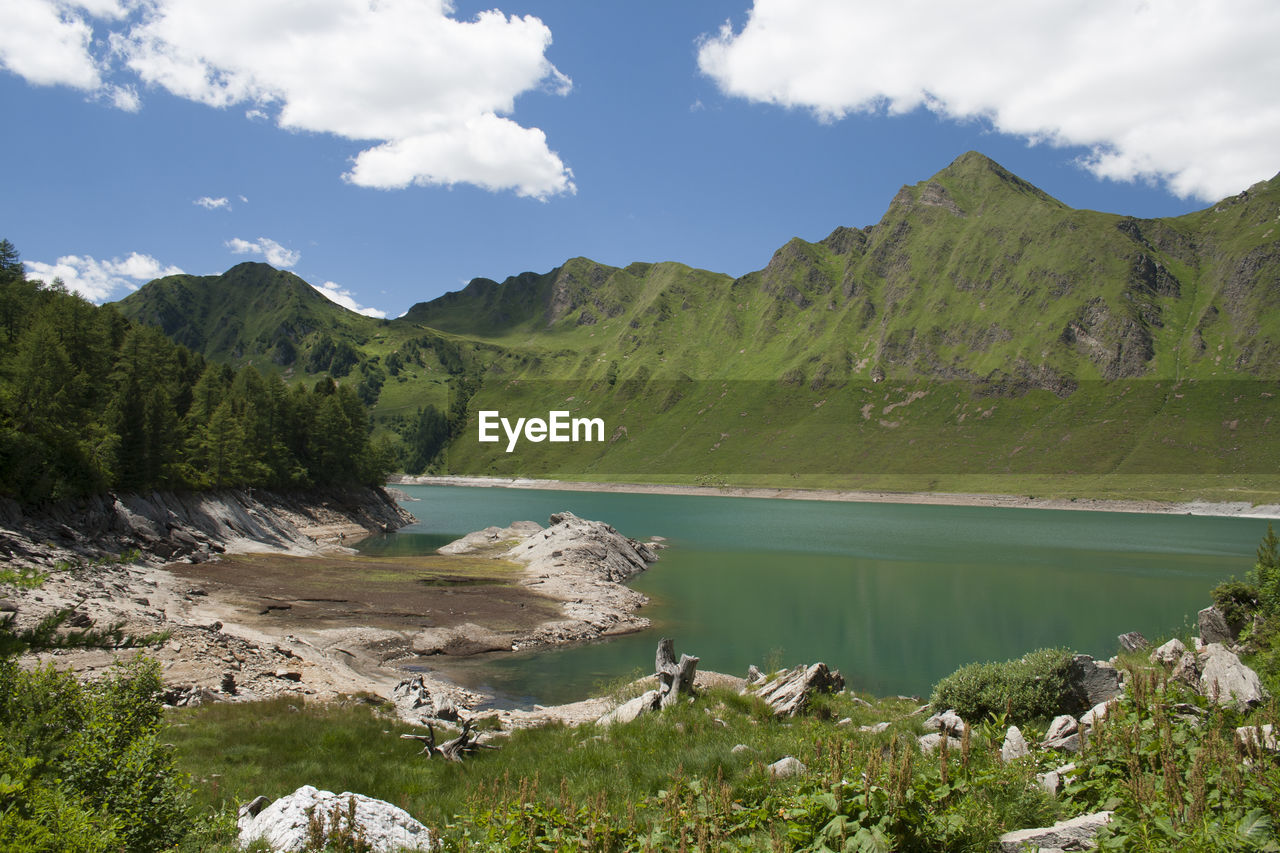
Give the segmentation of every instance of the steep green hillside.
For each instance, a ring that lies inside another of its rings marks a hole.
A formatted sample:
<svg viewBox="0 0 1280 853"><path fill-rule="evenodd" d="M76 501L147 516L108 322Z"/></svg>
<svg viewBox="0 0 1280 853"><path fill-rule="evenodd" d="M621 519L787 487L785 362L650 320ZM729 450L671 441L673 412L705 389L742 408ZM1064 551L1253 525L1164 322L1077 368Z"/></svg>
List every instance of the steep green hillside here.
<svg viewBox="0 0 1280 853"><path fill-rule="evenodd" d="M464 473L582 478L859 486L1098 492L1109 477L1149 494L1206 487L1262 492L1276 488L1280 451L1274 424L1280 373L1280 176L1191 216L1151 220L1070 208L973 151L928 180L902 189L875 226L837 229L817 243L793 238L764 269L736 279L670 262L614 268L578 257L545 274L525 273L500 282L483 279L381 323L293 295L301 281L271 281L261 265L242 265L221 278L197 280L213 294L235 293L232 274L254 272L255 308L196 309L192 306L242 302L243 296L190 297L177 292L185 277L155 281L120 305L129 316L155 317L170 334L200 335L205 355L229 360L276 353L286 336L301 355L292 368L310 374L329 369L314 354L320 335L354 350L353 375L384 421L410 441L428 403L449 419L447 436L419 446L412 469L447 445L432 467ZM561 410L606 422L602 443L479 442L476 410L498 410L513 420ZM416 348L416 367L373 389L369 380Z"/></svg>

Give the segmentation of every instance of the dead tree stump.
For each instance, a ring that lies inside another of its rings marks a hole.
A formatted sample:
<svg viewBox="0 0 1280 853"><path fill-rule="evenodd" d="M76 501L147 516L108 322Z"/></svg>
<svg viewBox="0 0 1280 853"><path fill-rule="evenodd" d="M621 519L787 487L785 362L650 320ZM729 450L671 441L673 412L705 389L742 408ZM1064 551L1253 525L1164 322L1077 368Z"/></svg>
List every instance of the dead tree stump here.
<svg viewBox="0 0 1280 853"><path fill-rule="evenodd" d="M659 681L660 707L667 707L675 703L681 695L693 695L697 664L701 658L682 654L678 663L675 658L673 640L664 637L658 645L655 660L655 671Z"/></svg>
<svg viewBox="0 0 1280 853"><path fill-rule="evenodd" d="M424 743L421 753L429 758L436 754L447 760L460 763L464 755L480 749L499 749L500 747L479 742L479 735L471 731L472 721L466 718L463 722L462 732L459 736L437 746L434 728L430 723L426 723L428 731L428 735L408 734L401 734L399 738L415 740Z"/></svg>

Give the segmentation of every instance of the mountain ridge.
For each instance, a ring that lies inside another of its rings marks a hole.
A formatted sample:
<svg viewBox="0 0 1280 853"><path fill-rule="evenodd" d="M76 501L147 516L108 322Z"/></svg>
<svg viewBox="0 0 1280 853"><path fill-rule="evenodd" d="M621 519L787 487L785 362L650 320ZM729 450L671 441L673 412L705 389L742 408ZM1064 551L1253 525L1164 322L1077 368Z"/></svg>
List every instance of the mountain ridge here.
<svg viewBox="0 0 1280 853"><path fill-rule="evenodd" d="M477 278L462 289L415 305L401 319L376 321L318 302L309 320L281 298L255 312L272 323L206 337L205 355L230 362L271 358L287 372L310 377L341 365L385 426L411 444L426 430L410 423L430 408L450 414L446 439L437 424L418 458L470 473L556 473L544 446L521 463L459 441L474 432L474 409L517 398L516 383L543 387L542 397L520 398L544 411L560 400L586 401L628 424L588 465L602 477L611 458L642 469L661 457L688 475L747 464L815 420L807 414L778 433L717 413L703 445L685 418L704 418L707 406L681 409L691 383L740 382L742 416L759 407L830 404L822 413L848 412L864 450L844 446L837 471L909 451L938 430L972 426L965 413L991 412L987 399L1001 399L1010 420L964 442L994 469L1024 466L1020 448L1065 440L1064 449L1041 453L1052 470L1076 470L1078 456L1103 443L1146 442L1141 450L1116 449L1088 470L1158 469L1162 446L1181 448L1187 471L1198 471L1194 447L1208 447L1206 470L1240 468L1231 448L1254 450L1270 435L1265 390L1236 432L1219 396L1175 404L1165 385L1210 380L1275 383L1280 370L1280 176L1192 214L1150 220L1071 208L977 152L968 152L930 178L901 188L876 224L838 227L816 242L795 237L776 250L764 268L736 277L668 262L608 266L579 256L545 273L525 272L500 281ZM173 282L160 279L121 302L121 311L143 319ZM264 279L263 292L299 284L265 267L234 267ZM193 306L187 324L197 329L232 321L200 313L201 299L166 302ZM1117 403L1108 388L1145 381L1142 402ZM642 454L635 405L653 406L657 419L645 421L651 443ZM277 357L280 328L294 334L297 356L291 364ZM931 398L905 410L888 388ZM866 405L875 399L892 417L870 418ZM1095 424L1068 437L1073 416ZM739 454L722 452L746 432ZM222 287L217 276L200 286Z"/></svg>

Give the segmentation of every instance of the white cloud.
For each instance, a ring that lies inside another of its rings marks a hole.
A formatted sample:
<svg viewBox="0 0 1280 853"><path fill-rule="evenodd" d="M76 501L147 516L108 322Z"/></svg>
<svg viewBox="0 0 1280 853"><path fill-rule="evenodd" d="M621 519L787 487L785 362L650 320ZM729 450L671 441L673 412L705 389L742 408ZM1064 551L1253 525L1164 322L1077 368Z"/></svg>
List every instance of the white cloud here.
<svg viewBox="0 0 1280 853"><path fill-rule="evenodd" d="M321 285L312 285L312 287L333 302L354 312L379 319L386 319L386 313L379 309L363 307L354 299L354 295L351 291L342 288L334 282L328 281Z"/></svg>
<svg viewBox="0 0 1280 853"><path fill-rule="evenodd" d="M276 241L261 236L257 241L248 241L238 238L234 238L226 242L226 246L235 254L261 254L270 265L281 268L288 268L297 264L301 257L300 252L289 250Z"/></svg>
<svg viewBox="0 0 1280 853"><path fill-rule="evenodd" d="M922 106L955 120L984 118L1000 131L1055 145L1087 146L1093 151L1081 164L1102 178L1158 178L1177 194L1211 200L1235 193L1280 169L1280 102L1274 92L1280 71L1280 5L1272 0L1051 0L993 0L975 5L939 0L898 0L854 3L847 0L755 0L748 21L739 33L729 24L700 42L698 66L729 95L811 111L822 121L833 121L855 112L905 113Z"/></svg>
<svg viewBox="0 0 1280 853"><path fill-rule="evenodd" d="M24 262L28 278L40 279L48 283L60 278L70 290L76 292L93 302L102 302L122 295L122 291L134 291L142 284L159 277L181 274L182 270L175 266L167 266L151 256L133 252L126 258L100 261L90 256L66 255L51 264L28 261Z"/></svg>
<svg viewBox="0 0 1280 853"><path fill-rule="evenodd" d="M90 52L94 29L82 17L71 10L70 5L42 0L6 0L0 36L0 65L37 85L64 85L87 91L99 89L103 85L99 64Z"/></svg>
<svg viewBox="0 0 1280 853"><path fill-rule="evenodd" d="M365 144L345 178L364 187L396 188L409 185L469 183L537 198L575 191L570 172L539 129L523 127L510 118L517 96L534 90L566 94L572 85L544 56L551 43L551 30L534 16L508 16L498 10L484 11L467 21L456 19L449 0L220 0L82 0L7 0L0 40L0 64L34 83L74 86L132 112L141 106L135 87L119 81L127 75L182 97L215 107L244 105L247 118L273 117L282 128L331 134Z"/></svg>
<svg viewBox="0 0 1280 853"><path fill-rule="evenodd" d="M228 198L224 197L212 198L214 197L205 196L195 200L193 204L200 206L208 210L216 210L221 209L230 210L231 206Z"/></svg>

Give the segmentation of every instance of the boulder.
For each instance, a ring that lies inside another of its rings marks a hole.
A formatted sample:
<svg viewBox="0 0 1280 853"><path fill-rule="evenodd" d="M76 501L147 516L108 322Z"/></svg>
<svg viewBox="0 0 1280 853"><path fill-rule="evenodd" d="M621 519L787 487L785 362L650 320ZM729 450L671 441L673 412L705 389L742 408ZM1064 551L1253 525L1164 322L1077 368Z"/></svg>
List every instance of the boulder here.
<svg viewBox="0 0 1280 853"><path fill-rule="evenodd" d="M1068 736L1078 731L1078 722L1076 718L1070 715L1060 715L1051 722L1045 736L1045 741L1046 745L1053 740Z"/></svg>
<svg viewBox="0 0 1280 853"><path fill-rule="evenodd" d="M1184 651L1170 673L1170 680L1178 682L1199 692L1201 668L1199 660L1196 653Z"/></svg>
<svg viewBox="0 0 1280 853"><path fill-rule="evenodd" d="M939 732L923 735L918 738L918 744L922 754L928 755L938 750L945 741L948 750L959 750L962 746L962 741L957 738L953 738Z"/></svg>
<svg viewBox="0 0 1280 853"><path fill-rule="evenodd" d="M1070 695L1070 707L1062 710L1088 709L1117 696L1121 690L1121 679L1119 671L1109 663L1097 661L1088 655L1078 654L1074 656L1068 672L1068 687Z"/></svg>
<svg viewBox="0 0 1280 853"><path fill-rule="evenodd" d="M775 716L794 716L806 709L811 695L816 692L835 693L844 688L844 680L838 670L830 670L825 663L819 662L807 667L803 665L778 673L772 681L748 685L745 691L755 693L771 708Z"/></svg>
<svg viewBox="0 0 1280 853"><path fill-rule="evenodd" d="M1070 715L1062 715L1055 718L1051 723L1042 743L1042 747L1074 753L1079 752L1081 745L1079 731L1079 724L1076 718Z"/></svg>
<svg viewBox="0 0 1280 853"><path fill-rule="evenodd" d="M1268 723L1258 726L1248 726L1238 727L1235 732L1236 741L1248 751L1255 754L1263 750L1271 752L1280 752L1280 743L1277 739L1273 724Z"/></svg>
<svg viewBox="0 0 1280 853"><path fill-rule="evenodd" d="M1101 702L1082 715L1079 721L1081 726L1087 729L1092 727L1106 718L1110 709L1114 703L1110 702Z"/></svg>
<svg viewBox="0 0 1280 853"><path fill-rule="evenodd" d="M598 718L596 722L599 727L631 722L642 714L659 709L663 695L657 690L648 690L643 694L620 705Z"/></svg>
<svg viewBox="0 0 1280 853"><path fill-rule="evenodd" d="M1238 710L1243 711L1260 704L1268 696L1256 673L1240 661L1237 655L1219 643L1209 643L1201 654L1202 664L1200 680L1200 688L1203 695L1213 698L1218 704L1234 706Z"/></svg>
<svg viewBox="0 0 1280 853"><path fill-rule="evenodd" d="M1119 635L1118 642L1122 649L1128 652L1136 652L1146 648L1150 645L1149 641L1139 632L1135 631Z"/></svg>
<svg viewBox="0 0 1280 853"><path fill-rule="evenodd" d="M323 824L325 832L332 833L335 828L352 829L362 838L371 853L394 853L398 851L429 851L436 845L436 839L432 831L401 809L389 803L362 795L348 792L337 794L304 785L291 794L275 801L255 814L243 808L238 822L239 844L243 848L261 839L275 852L308 850L308 825L313 816ZM354 828L348 825L349 815L354 807Z"/></svg>
<svg viewBox="0 0 1280 853"><path fill-rule="evenodd" d="M953 708L927 718L923 724L925 728L937 731L957 737L962 736L967 725Z"/></svg>
<svg viewBox="0 0 1280 853"><path fill-rule="evenodd" d="M1235 642L1238 637L1238 630L1233 631L1222 613L1213 605L1198 612L1198 626L1200 637L1205 644L1221 644L1228 645Z"/></svg>
<svg viewBox="0 0 1280 853"><path fill-rule="evenodd" d="M1105 811L1058 822L1051 827L1019 830L1005 833L999 837L999 849L1004 853L1022 853L1028 849L1047 848L1057 848L1065 850L1079 850L1095 846L1093 840L1101 828L1110 822L1112 812Z"/></svg>
<svg viewBox="0 0 1280 853"><path fill-rule="evenodd" d="M1174 638L1155 649L1149 657L1149 662L1170 667L1176 665L1187 651L1185 645L1178 639Z"/></svg>
<svg viewBox="0 0 1280 853"><path fill-rule="evenodd" d="M768 771L771 778L786 778L802 774L807 770L806 766L797 759L791 756L786 756L768 766Z"/></svg>
<svg viewBox="0 0 1280 853"><path fill-rule="evenodd" d="M1016 726L1009 726L1001 750L1001 759L1006 763L1026 757L1031 753L1020 729Z"/></svg>
<svg viewBox="0 0 1280 853"><path fill-rule="evenodd" d="M1068 774L1076 769L1076 765L1072 762L1049 771L1036 775L1036 779L1043 789L1052 796L1056 796Z"/></svg>

